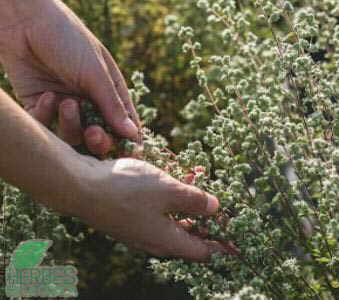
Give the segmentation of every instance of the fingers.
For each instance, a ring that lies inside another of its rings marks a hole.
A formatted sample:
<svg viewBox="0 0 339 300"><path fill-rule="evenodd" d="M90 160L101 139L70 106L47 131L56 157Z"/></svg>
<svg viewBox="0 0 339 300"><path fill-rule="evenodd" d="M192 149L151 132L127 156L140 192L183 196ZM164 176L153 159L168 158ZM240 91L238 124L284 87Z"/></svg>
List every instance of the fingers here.
<svg viewBox="0 0 339 300"><path fill-rule="evenodd" d="M34 118L40 122L47 127L48 127L55 118L57 113L58 102L55 94L51 92L46 92L38 99L36 105L32 106L31 108L27 108L27 110L32 116Z"/></svg>
<svg viewBox="0 0 339 300"><path fill-rule="evenodd" d="M211 215L216 213L219 207L219 201L213 196L193 186L188 185L180 183L171 194L171 198L168 204L169 205L168 209L172 212L178 212L185 213L193 215Z"/></svg>
<svg viewBox="0 0 339 300"><path fill-rule="evenodd" d="M187 218L177 221L176 221L178 225L182 226L188 233L192 234L201 238L204 239L208 238L208 229L204 227L201 227L197 228L194 226L193 226L195 223L195 221Z"/></svg>
<svg viewBox="0 0 339 300"><path fill-rule="evenodd" d="M113 144L113 138L108 135L100 126L93 126L83 131L81 124L80 111L78 101L70 98L66 99L61 102L60 101L55 93L51 92L47 92L43 94L35 101L36 105L26 106L26 110L36 119L48 127L55 119L58 113L58 126L57 133L64 141L73 146L80 145L85 137L85 142L89 150L96 155L104 155L110 151L111 151Z"/></svg>
<svg viewBox="0 0 339 300"><path fill-rule="evenodd" d="M87 129L86 129L84 134L85 140L86 145L90 152L96 155L100 155L108 153L112 148L114 142L112 138L108 135L105 132L101 127L97 126L92 126Z"/></svg>
<svg viewBox="0 0 339 300"><path fill-rule="evenodd" d="M139 130L132 120L128 117L128 113L115 87L114 83L104 62L97 62L99 65L98 70L90 75L86 78L86 84L89 91L89 95L102 114L107 124L111 126L115 133L123 137L134 141L138 141L138 134Z"/></svg>
<svg viewBox="0 0 339 300"><path fill-rule="evenodd" d="M194 227L195 221L190 219L181 219L183 220L176 221L176 223L189 233L202 239L207 239L209 235L208 229L206 227L202 227L198 228ZM218 249L224 248L223 249L222 253L226 253L230 255L237 256L240 254L240 251L234 243L233 241L217 240L219 241L213 241L218 243Z"/></svg>
<svg viewBox="0 0 339 300"><path fill-rule="evenodd" d="M152 251L154 255L165 256L163 255L169 256L178 257L189 260L205 262L209 260L212 253L218 252L225 253L226 251L224 247L220 243L213 241L204 240L196 236L190 234L180 225L168 219L166 223L162 229L162 233L160 236L159 244L164 249L157 249Z"/></svg>
<svg viewBox="0 0 339 300"><path fill-rule="evenodd" d="M82 143L84 137L85 142L87 147L90 152L96 155L103 155L111 151L113 144L113 140L101 127L97 126L91 126L84 131L81 126L81 121L80 117L79 104L74 100L70 99L66 99L60 104L59 113L59 134L65 141L71 145L78 145Z"/></svg>
<svg viewBox="0 0 339 300"><path fill-rule="evenodd" d="M112 79L114 83L121 100L123 103L130 117L138 128L141 128L140 120L139 116L136 111L135 107L129 94L127 85L125 80L119 68L109 52L105 47L102 47L102 52L109 71Z"/></svg>
<svg viewBox="0 0 339 300"><path fill-rule="evenodd" d="M58 134L63 140L69 144L74 146L82 144L82 137L83 131L81 125L79 105L75 100L71 99L66 99L61 102L59 108L59 123Z"/></svg>

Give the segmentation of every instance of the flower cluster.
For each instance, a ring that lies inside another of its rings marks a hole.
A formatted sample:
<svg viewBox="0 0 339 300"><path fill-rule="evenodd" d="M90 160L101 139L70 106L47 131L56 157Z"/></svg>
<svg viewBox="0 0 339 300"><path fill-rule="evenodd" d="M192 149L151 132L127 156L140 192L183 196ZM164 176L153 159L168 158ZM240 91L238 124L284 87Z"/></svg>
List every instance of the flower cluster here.
<svg viewBox="0 0 339 300"><path fill-rule="evenodd" d="M152 267L158 275L191 285L190 293L197 299L337 299L339 295L339 243L338 226L339 222L338 121L338 84L339 4L335 1L286 1L260 0L253 2L193 0L189 5L197 5L205 16L206 34L221 46L217 49L208 50L209 44L204 45L196 38L195 28L178 25L179 17L170 16L167 21L169 35L177 35L182 41L182 51L191 56L191 65L202 93L189 102L181 114L192 124L207 113L211 122L202 132L198 140L189 143L188 148L177 155L170 164L172 173L186 183L196 185L216 195L222 203L219 216L211 218L193 218L198 229L204 228L208 238L225 243L232 241L238 251L226 255L216 254L209 264L188 263L181 260L152 260ZM194 171L201 166L203 173ZM197 130L193 125L188 130ZM220 223L220 216L226 221Z"/></svg>

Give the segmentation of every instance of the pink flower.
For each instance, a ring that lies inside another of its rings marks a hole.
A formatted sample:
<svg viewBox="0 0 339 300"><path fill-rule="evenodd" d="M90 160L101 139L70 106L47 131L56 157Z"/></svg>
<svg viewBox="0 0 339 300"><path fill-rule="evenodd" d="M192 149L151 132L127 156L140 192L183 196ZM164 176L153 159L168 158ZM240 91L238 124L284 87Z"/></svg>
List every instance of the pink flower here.
<svg viewBox="0 0 339 300"><path fill-rule="evenodd" d="M188 173L190 174L186 174L183 179L183 182L187 184L194 184L195 178L195 174L193 173Z"/></svg>
<svg viewBox="0 0 339 300"><path fill-rule="evenodd" d="M205 167L201 166L197 166L195 167L194 168L194 173L205 173L206 171Z"/></svg>

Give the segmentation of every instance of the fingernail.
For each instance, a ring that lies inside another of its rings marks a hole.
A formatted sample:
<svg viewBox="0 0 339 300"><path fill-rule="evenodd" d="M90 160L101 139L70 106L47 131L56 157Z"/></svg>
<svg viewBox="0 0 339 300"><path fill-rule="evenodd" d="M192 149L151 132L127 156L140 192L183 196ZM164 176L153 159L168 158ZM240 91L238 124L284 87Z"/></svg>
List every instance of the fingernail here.
<svg viewBox="0 0 339 300"><path fill-rule="evenodd" d="M102 143L102 134L97 133L95 134L92 136L91 136L90 140L93 145L98 145Z"/></svg>
<svg viewBox="0 0 339 300"><path fill-rule="evenodd" d="M208 200L206 209L207 211L207 213L212 214L216 212L217 212L217 211L219 207L219 202L216 198L212 196L208 196Z"/></svg>
<svg viewBox="0 0 339 300"><path fill-rule="evenodd" d="M138 129L132 120L128 118L126 118L123 122L124 127L126 131L126 133L130 138L137 139L138 135Z"/></svg>
<svg viewBox="0 0 339 300"><path fill-rule="evenodd" d="M65 118L68 119L72 119L74 118L76 114L76 110L75 105L67 105L64 109L63 113Z"/></svg>

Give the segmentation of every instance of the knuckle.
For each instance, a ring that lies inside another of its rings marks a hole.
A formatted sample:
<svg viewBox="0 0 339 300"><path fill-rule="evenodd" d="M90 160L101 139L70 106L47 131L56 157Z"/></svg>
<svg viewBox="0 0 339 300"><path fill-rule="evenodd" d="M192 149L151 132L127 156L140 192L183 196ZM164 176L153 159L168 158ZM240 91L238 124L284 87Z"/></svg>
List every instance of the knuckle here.
<svg viewBox="0 0 339 300"><path fill-rule="evenodd" d="M114 171L118 173L122 173L134 177L142 178L144 183L148 180L149 176L153 174L153 170L147 162L139 160L132 158L122 158L117 161L116 162L114 166Z"/></svg>

